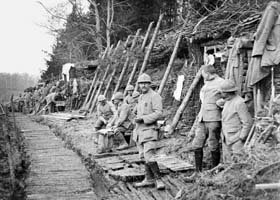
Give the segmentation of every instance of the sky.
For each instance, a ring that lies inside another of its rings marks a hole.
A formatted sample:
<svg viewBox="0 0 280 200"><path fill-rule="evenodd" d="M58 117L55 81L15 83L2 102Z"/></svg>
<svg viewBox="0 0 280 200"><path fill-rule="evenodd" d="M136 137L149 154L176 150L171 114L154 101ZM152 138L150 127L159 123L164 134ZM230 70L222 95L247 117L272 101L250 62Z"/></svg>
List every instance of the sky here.
<svg viewBox="0 0 280 200"><path fill-rule="evenodd" d="M55 41L55 37L49 34L47 29L38 24L46 24L48 19L48 14L38 2L38 0L7 0L1 2L0 13L0 24L1 28L0 35L0 55L1 61L0 68L0 72L17 73L27 73L32 75L39 76L41 70L46 69L45 60L48 56L43 51L51 52L51 48ZM39 0L48 7L52 7L65 0Z"/></svg>

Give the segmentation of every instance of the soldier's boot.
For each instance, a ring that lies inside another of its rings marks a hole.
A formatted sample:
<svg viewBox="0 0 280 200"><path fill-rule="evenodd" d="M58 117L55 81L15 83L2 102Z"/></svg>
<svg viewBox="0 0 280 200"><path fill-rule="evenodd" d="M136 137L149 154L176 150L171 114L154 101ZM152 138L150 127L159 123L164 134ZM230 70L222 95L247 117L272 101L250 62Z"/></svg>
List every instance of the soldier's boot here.
<svg viewBox="0 0 280 200"><path fill-rule="evenodd" d="M150 187L155 185L155 181L154 178L153 173L148 163L145 163L145 178L142 182L138 183L135 183L134 185L136 188L141 187Z"/></svg>
<svg viewBox="0 0 280 200"><path fill-rule="evenodd" d="M211 151L211 160L212 158L211 168L213 168L217 166L220 162L220 152L218 148L217 150L213 151Z"/></svg>
<svg viewBox="0 0 280 200"><path fill-rule="evenodd" d="M129 146L126 141L123 134L120 132L116 132L115 138L116 137L119 142L120 140L120 144L119 147L115 148L118 150L123 150L128 148Z"/></svg>
<svg viewBox="0 0 280 200"><path fill-rule="evenodd" d="M150 162L149 165L151 169L156 180L156 187L158 190L162 190L165 189L165 185L161 179L161 175L159 167L157 162Z"/></svg>
<svg viewBox="0 0 280 200"><path fill-rule="evenodd" d="M189 182L193 182L197 178L199 174L202 170L203 153L203 149L201 148L194 150L195 166L195 171L191 176L185 177L184 176L184 181Z"/></svg>
<svg viewBox="0 0 280 200"><path fill-rule="evenodd" d="M91 138L95 144L98 144L99 135L98 130L101 130L98 128L94 128L94 129L91 136L93 137Z"/></svg>

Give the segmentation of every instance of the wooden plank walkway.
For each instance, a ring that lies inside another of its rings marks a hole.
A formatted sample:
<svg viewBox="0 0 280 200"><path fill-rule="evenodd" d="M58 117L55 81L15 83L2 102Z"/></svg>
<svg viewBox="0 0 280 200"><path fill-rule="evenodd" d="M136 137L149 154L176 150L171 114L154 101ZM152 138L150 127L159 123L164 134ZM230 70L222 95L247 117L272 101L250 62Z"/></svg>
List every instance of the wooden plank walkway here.
<svg viewBox="0 0 280 200"><path fill-rule="evenodd" d="M90 180L90 176L88 172L78 156L72 151L65 148L63 142L58 138L54 134L47 126L44 126L32 121L30 118L17 115L16 119L18 127L21 129L25 139L27 153L30 157L31 164L29 168L30 172L26 181L27 186L26 191L28 200L43 200L47 199L66 200L77 200L98 199L92 188Z"/></svg>

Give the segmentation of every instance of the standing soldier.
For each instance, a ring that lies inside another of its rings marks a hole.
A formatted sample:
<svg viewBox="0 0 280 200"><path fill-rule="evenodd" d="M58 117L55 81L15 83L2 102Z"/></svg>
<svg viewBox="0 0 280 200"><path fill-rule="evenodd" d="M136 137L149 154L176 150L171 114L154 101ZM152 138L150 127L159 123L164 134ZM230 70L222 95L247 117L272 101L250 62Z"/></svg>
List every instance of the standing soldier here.
<svg viewBox="0 0 280 200"><path fill-rule="evenodd" d="M238 89L232 81L226 80L224 84L221 87L222 95L225 102L222 113L222 130L223 154L224 162L232 161L231 157L235 154L240 152L242 149L245 141L250 131L253 121L251 116L245 103L243 98L242 98L236 93Z"/></svg>
<svg viewBox="0 0 280 200"><path fill-rule="evenodd" d="M23 99L22 94L19 95L19 99L18 108L19 112L23 112L24 101L24 97Z"/></svg>
<svg viewBox="0 0 280 200"><path fill-rule="evenodd" d="M142 93L143 94L139 97L139 101L136 107L136 119L135 117L136 126L133 135L133 140L136 142L140 157L145 160L145 178L142 182L134 184L137 187L151 186L156 183L157 189L164 189L165 187L164 183L161 180L161 174L159 169L158 164L155 159L155 154L157 143L156 143L159 138L158 136L158 132L156 129L157 125L157 121L162 115L163 110L162 105L162 100L161 96L150 88L151 82L151 77L145 73L139 76L138 81L139 87Z"/></svg>
<svg viewBox="0 0 280 200"><path fill-rule="evenodd" d="M211 166L212 168L218 165L220 161L220 157L219 142L221 131L221 109L215 104L221 97L220 86L223 84L224 80L217 75L216 70L213 65L206 65L202 67L202 75L204 79L204 85L200 92L201 108L198 117L198 125L192 145L194 152L196 171L193 176L189 177L191 181L197 174L197 173L202 171L203 149L205 143L208 139L208 145L211 152L211 157L212 161Z"/></svg>
<svg viewBox="0 0 280 200"><path fill-rule="evenodd" d="M127 104L130 104L133 100L132 93L133 95L134 87L131 85L129 85L126 87L127 95L124 100Z"/></svg>

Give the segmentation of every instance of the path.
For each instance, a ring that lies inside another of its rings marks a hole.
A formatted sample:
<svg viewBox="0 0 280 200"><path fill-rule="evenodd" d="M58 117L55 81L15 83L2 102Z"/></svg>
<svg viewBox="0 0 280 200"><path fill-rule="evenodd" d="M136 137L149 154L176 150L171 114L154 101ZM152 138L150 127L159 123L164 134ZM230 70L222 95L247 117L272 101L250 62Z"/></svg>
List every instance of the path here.
<svg viewBox="0 0 280 200"><path fill-rule="evenodd" d="M25 138L27 154L30 156L31 165L29 166L30 171L26 182L27 186L26 191L28 200L43 200L47 199L54 200L75 200L98 199L92 189L88 172L78 156L72 151L65 148L63 142L58 138L54 134L47 126L44 126L32 121L31 119L23 115L16 115L16 121L18 126L22 131Z"/></svg>

